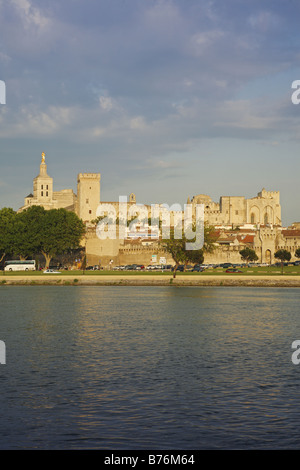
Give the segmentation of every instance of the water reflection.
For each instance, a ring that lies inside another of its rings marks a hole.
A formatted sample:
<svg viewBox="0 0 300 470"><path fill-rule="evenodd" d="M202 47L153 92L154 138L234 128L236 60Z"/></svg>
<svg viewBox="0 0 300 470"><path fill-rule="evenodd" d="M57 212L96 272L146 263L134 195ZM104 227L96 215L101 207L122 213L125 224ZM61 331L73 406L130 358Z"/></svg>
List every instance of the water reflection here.
<svg viewBox="0 0 300 470"><path fill-rule="evenodd" d="M7 366L0 368L1 393L4 404L0 426L0 448L132 448L180 449L211 448L295 447L293 431L299 417L298 399L300 370L291 363L291 345L300 326L298 311L300 293L298 289L163 287L54 287L50 286L0 288L1 308L1 338L7 345Z"/></svg>

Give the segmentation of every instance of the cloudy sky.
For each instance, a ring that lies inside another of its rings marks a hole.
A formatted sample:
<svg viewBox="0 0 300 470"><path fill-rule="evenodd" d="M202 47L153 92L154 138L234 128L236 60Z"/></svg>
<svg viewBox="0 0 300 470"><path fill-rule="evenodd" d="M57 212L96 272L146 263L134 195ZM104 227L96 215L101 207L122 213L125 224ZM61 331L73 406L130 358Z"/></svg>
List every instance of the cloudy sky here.
<svg viewBox="0 0 300 470"><path fill-rule="evenodd" d="M76 193L76 177L79 172L101 172L101 201L118 200L118 196L134 192L141 203L159 202L184 204L189 196L208 193L217 203L221 195L254 197L263 188L280 191L284 225L300 220L299 156L300 146L300 106L292 103L292 81L300 79L300 0L8 0L0 0L0 79L6 83L6 104L0 106L0 206L21 207L26 195L32 191L32 180L38 173L41 155L45 150L49 173L54 179L55 191L71 187Z"/></svg>

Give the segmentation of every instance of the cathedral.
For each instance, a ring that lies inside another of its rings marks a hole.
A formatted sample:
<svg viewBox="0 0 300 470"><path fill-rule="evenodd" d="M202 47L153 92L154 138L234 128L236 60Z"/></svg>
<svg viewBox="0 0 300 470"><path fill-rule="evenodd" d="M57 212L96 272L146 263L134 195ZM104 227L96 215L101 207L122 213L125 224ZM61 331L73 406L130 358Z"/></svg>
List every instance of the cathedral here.
<svg viewBox="0 0 300 470"><path fill-rule="evenodd" d="M64 189L60 191L54 191L53 182L53 178L48 175L44 151L40 165L39 175L34 178L33 183L33 195L32 193L25 197L24 206L19 210L23 210L33 205L40 205L47 209L56 209L63 208L70 211L74 211L84 222L89 222L96 218L96 211L100 201L100 173L79 173L77 179L77 195L70 189Z"/></svg>

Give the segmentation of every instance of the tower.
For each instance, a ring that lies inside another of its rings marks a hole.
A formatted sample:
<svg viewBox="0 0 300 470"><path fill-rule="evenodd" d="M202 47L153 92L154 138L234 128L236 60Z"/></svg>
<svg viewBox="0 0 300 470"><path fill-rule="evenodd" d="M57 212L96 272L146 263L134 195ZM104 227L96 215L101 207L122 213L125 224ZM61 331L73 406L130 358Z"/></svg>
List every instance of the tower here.
<svg viewBox="0 0 300 470"><path fill-rule="evenodd" d="M87 223L96 218L96 213L98 206L100 202L100 173L79 173L77 179L77 214L83 221Z"/></svg>
<svg viewBox="0 0 300 470"><path fill-rule="evenodd" d="M34 178L33 183L33 196L39 205L43 205L46 209L52 207L53 203L53 178L47 174L47 166L45 162L45 152L42 153L42 158L40 166L40 171L38 176Z"/></svg>

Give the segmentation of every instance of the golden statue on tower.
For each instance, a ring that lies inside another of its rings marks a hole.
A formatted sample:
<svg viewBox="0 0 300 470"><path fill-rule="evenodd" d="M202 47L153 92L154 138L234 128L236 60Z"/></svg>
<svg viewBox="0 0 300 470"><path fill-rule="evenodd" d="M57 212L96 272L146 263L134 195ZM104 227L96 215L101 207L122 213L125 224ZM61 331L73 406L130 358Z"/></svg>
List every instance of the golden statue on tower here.
<svg viewBox="0 0 300 470"><path fill-rule="evenodd" d="M45 153L44 151L41 155L42 157L42 161L40 162L45 163Z"/></svg>

